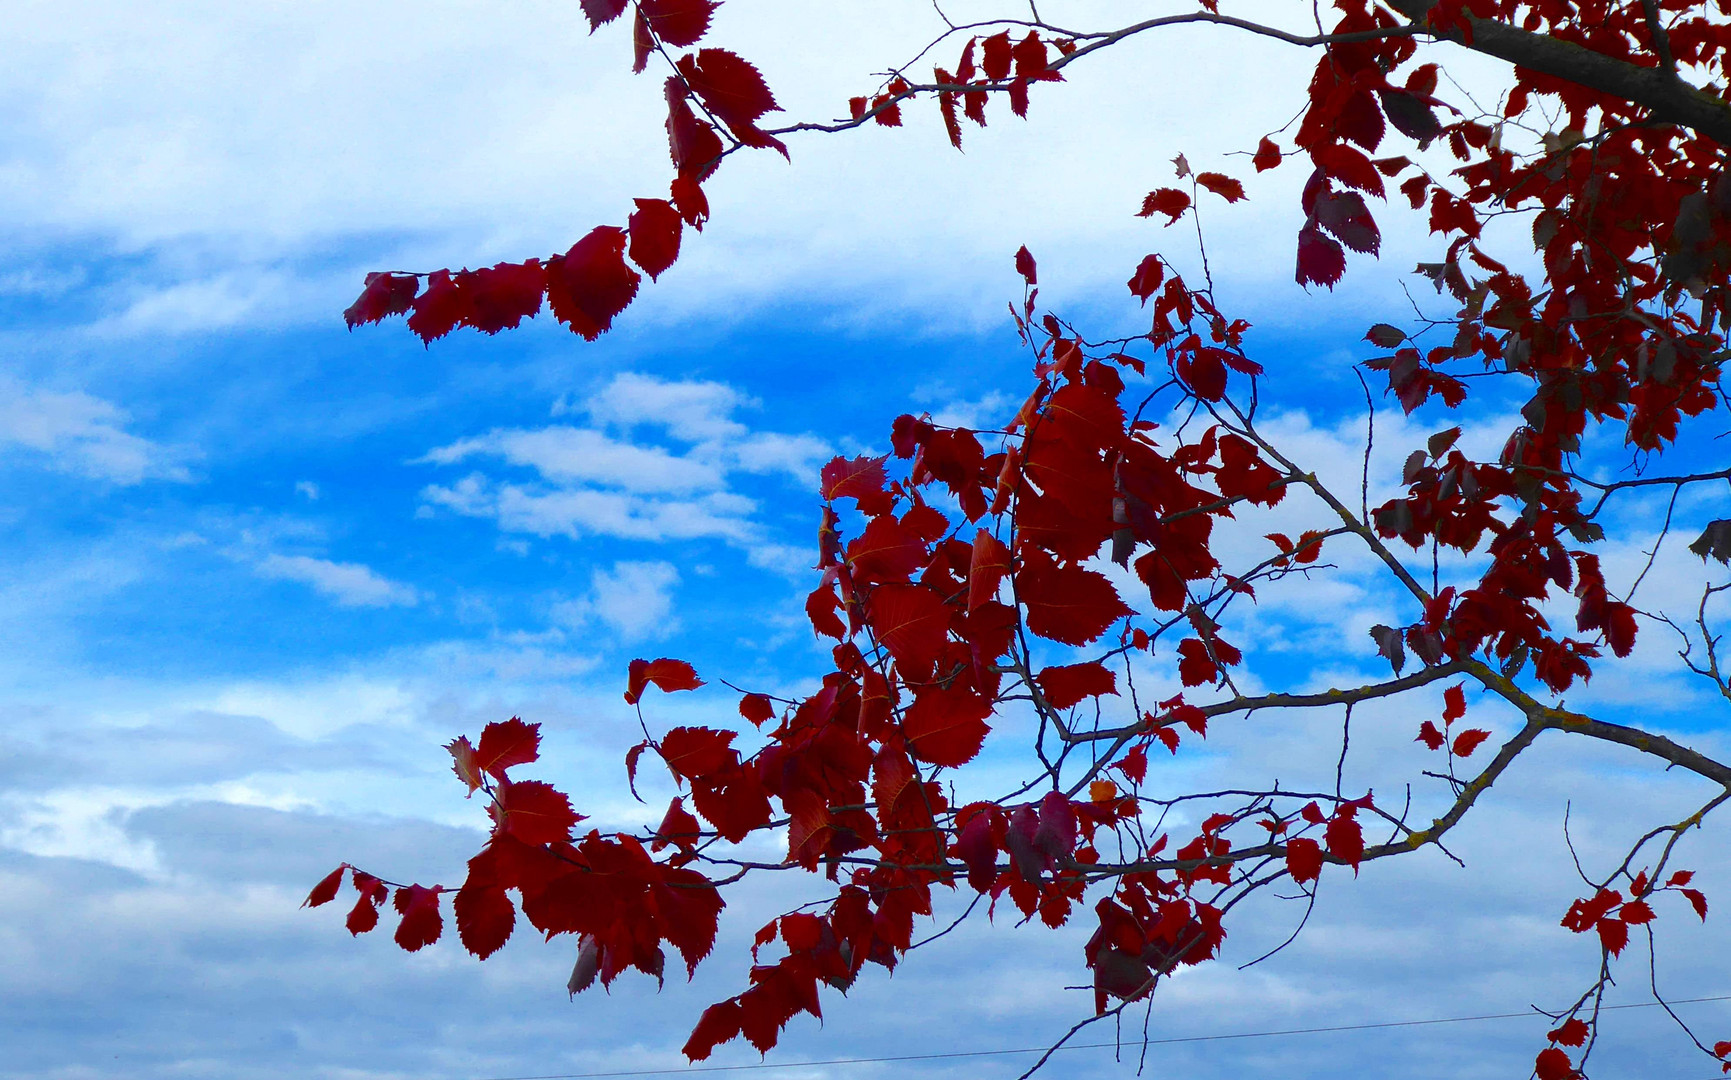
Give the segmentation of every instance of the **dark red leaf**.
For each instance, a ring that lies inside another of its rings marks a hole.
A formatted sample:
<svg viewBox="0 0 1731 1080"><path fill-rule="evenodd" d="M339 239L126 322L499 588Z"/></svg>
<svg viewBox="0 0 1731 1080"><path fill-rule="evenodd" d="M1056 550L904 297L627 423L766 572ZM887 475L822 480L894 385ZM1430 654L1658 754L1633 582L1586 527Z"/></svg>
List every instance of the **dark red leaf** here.
<svg viewBox="0 0 1731 1080"><path fill-rule="evenodd" d="M1024 279L1027 285L1032 286L1037 284L1037 272L1035 260L1025 245L1019 248L1015 256L1015 266L1017 271Z"/></svg>
<svg viewBox="0 0 1731 1080"><path fill-rule="evenodd" d="M1482 729L1469 729L1462 732L1455 738L1451 751L1455 756L1464 758L1470 756L1483 742L1489 738L1491 733Z"/></svg>
<svg viewBox="0 0 1731 1080"><path fill-rule="evenodd" d="M1628 942L1628 928L1626 922L1614 917L1606 917L1598 920L1595 926L1603 947L1613 956L1619 955Z"/></svg>
<svg viewBox="0 0 1731 1080"><path fill-rule="evenodd" d="M628 0L581 0L582 9L591 23L592 33L600 27L616 18L625 10Z"/></svg>
<svg viewBox="0 0 1731 1080"><path fill-rule="evenodd" d="M1577 1074L1566 1052L1556 1047L1548 1047L1538 1054L1535 1062L1534 1071L1538 1080L1575 1080Z"/></svg>
<svg viewBox="0 0 1731 1080"><path fill-rule="evenodd" d="M922 680L929 677L947 638L949 613L941 596L923 585L907 584L885 584L873 589L868 606L868 620L881 644L890 652L903 670L904 678Z"/></svg>
<svg viewBox="0 0 1731 1080"><path fill-rule="evenodd" d="M708 1058L716 1045L729 1041L738 1036L741 1030L742 1010L736 1000L731 999L710 1006L704 1012L681 1050L690 1061L702 1061Z"/></svg>
<svg viewBox="0 0 1731 1080"><path fill-rule="evenodd" d="M670 202L663 199L635 199L636 210L628 220L630 257L653 279L657 279L678 257L683 224L681 214Z"/></svg>
<svg viewBox="0 0 1731 1080"><path fill-rule="evenodd" d="M1168 225L1173 223L1189 208L1191 201L1190 196L1183 191L1173 188L1163 188L1150 192L1146 197L1137 217L1149 217L1156 213L1168 214Z"/></svg>
<svg viewBox="0 0 1731 1080"><path fill-rule="evenodd" d="M1253 165L1258 173L1277 167L1281 160L1281 153L1277 145L1269 138L1263 137L1253 158Z"/></svg>
<svg viewBox="0 0 1731 1080"><path fill-rule="evenodd" d="M1364 852L1364 842L1361 827L1354 817L1338 814L1329 821L1325 831L1325 838L1329 853L1353 867L1356 873Z"/></svg>
<svg viewBox="0 0 1731 1080"><path fill-rule="evenodd" d="M640 0L639 8L654 33L666 44L683 48L695 44L708 30L712 16L718 5L717 0Z"/></svg>
<svg viewBox="0 0 1731 1080"><path fill-rule="evenodd" d="M1557 1028L1547 1032L1547 1039L1565 1046L1582 1046L1589 1032L1589 1028L1584 1022L1577 1018L1570 1018Z"/></svg>
<svg viewBox="0 0 1731 1080"><path fill-rule="evenodd" d="M1301 883L1317 880L1324 862L1323 849L1314 839L1298 837L1288 840L1286 847L1286 858L1288 870L1294 881Z"/></svg>
<svg viewBox="0 0 1731 1080"><path fill-rule="evenodd" d="M705 179L715 171L724 148L719 136L708 122L697 117L687 100L688 92L680 79L669 77L664 88L670 112L666 124L671 159L681 177L695 184Z"/></svg>
<svg viewBox="0 0 1731 1080"><path fill-rule="evenodd" d="M1144 305L1160 286L1164 278L1164 265L1158 255L1151 254L1144 257L1137 269L1127 284L1131 293L1142 301Z"/></svg>
<svg viewBox="0 0 1731 1080"><path fill-rule="evenodd" d="M552 258L547 265L547 296L554 315L587 340L593 340L611 327L612 319L632 302L640 285L640 276L625 263L626 236L623 229L601 225L573 245L565 255Z"/></svg>
<svg viewBox="0 0 1731 1080"><path fill-rule="evenodd" d="M1296 280L1302 286L1321 284L1331 289L1342 278L1345 268L1344 250L1337 241L1323 234L1315 224L1307 224L1298 235Z"/></svg>
<svg viewBox="0 0 1731 1080"><path fill-rule="evenodd" d="M453 901L453 912L460 940L466 949L481 959L487 958L508 940L515 927L515 909L504 889L496 884L474 881L472 873L471 880L458 891Z"/></svg>
<svg viewBox="0 0 1731 1080"><path fill-rule="evenodd" d="M316 884L303 903L302 907L318 907L332 900L340 887L344 875L350 867L346 863L341 865Z"/></svg>
<svg viewBox="0 0 1731 1080"><path fill-rule="evenodd" d="M1016 580L1018 597L1027 608L1027 629L1039 636L1068 645L1079 646L1090 644L1118 619L1131 613L1109 580L1099 573L1075 565L1059 566L1037 549L1026 549L1023 568Z"/></svg>
<svg viewBox="0 0 1731 1080"><path fill-rule="evenodd" d="M820 496L828 502L842 497L855 499L862 513L870 515L880 514L891 508L891 496L884 490L887 479L884 468L885 456L872 457L863 455L852 460L837 456L824 466L820 475Z"/></svg>
<svg viewBox="0 0 1731 1080"><path fill-rule="evenodd" d="M982 51L981 70L987 79L996 82L1008 79L1012 67L1014 47L1011 42L1007 30L986 38L981 43Z"/></svg>
<svg viewBox="0 0 1731 1080"><path fill-rule="evenodd" d="M1427 748L1433 751L1439 749L1446 743L1447 739L1443 732L1438 729L1432 721L1426 720L1421 723L1419 734L1415 740L1424 743Z"/></svg>
<svg viewBox="0 0 1731 1080"><path fill-rule="evenodd" d="M428 275L426 288L415 300L407 324L410 330L422 338L427 345L450 332L463 322L470 313L468 299L447 270L439 270Z"/></svg>
<svg viewBox="0 0 1731 1080"><path fill-rule="evenodd" d="M740 715L759 728L766 722L774 717L775 711L773 704L767 696L760 694L748 694L742 697L739 706Z"/></svg>

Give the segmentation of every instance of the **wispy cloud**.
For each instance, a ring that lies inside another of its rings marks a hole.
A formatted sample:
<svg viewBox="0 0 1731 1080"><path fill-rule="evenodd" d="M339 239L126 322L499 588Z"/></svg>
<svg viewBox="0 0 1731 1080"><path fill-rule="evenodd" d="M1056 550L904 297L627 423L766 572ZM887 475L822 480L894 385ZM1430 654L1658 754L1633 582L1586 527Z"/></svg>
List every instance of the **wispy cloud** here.
<svg viewBox="0 0 1731 1080"><path fill-rule="evenodd" d="M16 454L38 460L53 469L121 485L135 485L151 478L185 482L192 479L185 462L194 455L185 449L166 446L124 430L131 416L116 404L81 391L53 391L25 385L0 375L0 452L10 448Z"/></svg>
<svg viewBox="0 0 1731 1080"><path fill-rule="evenodd" d="M354 563L342 563L302 555L290 556L271 554L257 564L257 572L264 577L303 583L346 607L414 606L420 600L420 593L411 586L389 580L365 565Z"/></svg>
<svg viewBox="0 0 1731 1080"><path fill-rule="evenodd" d="M555 604L552 613L556 621L577 629L595 620L614 630L626 642L664 638L678 630L678 622L673 616L673 593L682 578L673 563L662 561L619 561L609 570L594 570L590 595Z"/></svg>

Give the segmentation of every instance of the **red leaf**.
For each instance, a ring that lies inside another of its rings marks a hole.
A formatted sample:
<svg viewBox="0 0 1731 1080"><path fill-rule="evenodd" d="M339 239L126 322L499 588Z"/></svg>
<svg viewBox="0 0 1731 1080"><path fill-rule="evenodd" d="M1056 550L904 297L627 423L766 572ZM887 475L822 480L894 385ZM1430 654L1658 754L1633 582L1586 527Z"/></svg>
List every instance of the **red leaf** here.
<svg viewBox="0 0 1731 1080"><path fill-rule="evenodd" d="M1037 270L1035 260L1025 245L1019 248L1015 256L1015 268L1029 286L1037 285Z"/></svg>
<svg viewBox="0 0 1731 1080"><path fill-rule="evenodd" d="M684 808L682 798L676 797L671 800L668 809L656 831L656 837L651 844L652 850L658 851L670 845L676 845L689 850L700 837L701 825L693 815Z"/></svg>
<svg viewBox="0 0 1731 1080"><path fill-rule="evenodd" d="M748 694L742 697L739 706L740 715L758 727L774 717L775 713L773 704L767 696L759 694Z"/></svg>
<svg viewBox="0 0 1731 1080"><path fill-rule="evenodd" d="M924 542L893 517L887 514L870 519L862 534L847 545L846 554L856 584L906 580L929 561L930 553Z"/></svg>
<svg viewBox="0 0 1731 1080"><path fill-rule="evenodd" d="M687 85L722 122L746 145L775 148L786 154L785 146L757 128L755 121L767 112L780 110L757 68L730 51L710 48L681 58L676 64Z"/></svg>
<svg viewBox="0 0 1731 1080"><path fill-rule="evenodd" d="M1027 626L1030 631L1047 639L1074 646L1087 645L1104 633L1116 620L1131 613L1109 580L1099 573L1075 565L1059 566L1037 549L1025 548L1023 569L1017 577L1018 596L1027 609Z"/></svg>
<svg viewBox="0 0 1731 1080"><path fill-rule="evenodd" d="M515 910L503 887L476 874L476 860L471 860L470 878L457 893L453 901L453 911L459 937L465 948L479 958L484 959L503 946L513 932L515 924Z"/></svg>
<svg viewBox="0 0 1731 1080"><path fill-rule="evenodd" d="M1300 813L1303 820L1312 824L1323 824L1326 820L1317 803L1313 801L1301 808Z"/></svg>
<svg viewBox="0 0 1731 1080"><path fill-rule="evenodd" d="M495 805L490 809L499 833L513 836L526 844L542 844L569 840L571 828L582 818L571 809L568 797L548 784L540 781L501 781L496 789Z"/></svg>
<svg viewBox="0 0 1731 1080"><path fill-rule="evenodd" d="M1613 956L1618 956L1628 943L1628 926L1620 918L1606 917L1598 920L1595 926L1604 948Z"/></svg>
<svg viewBox="0 0 1731 1080"><path fill-rule="evenodd" d="M1566 1052L1555 1047L1548 1047L1537 1055L1534 1068L1537 1080L1573 1080L1577 1075Z"/></svg>
<svg viewBox="0 0 1731 1080"><path fill-rule="evenodd" d="M1281 153L1277 145L1269 138L1263 137L1253 158L1253 165L1258 173L1277 167L1281 160Z"/></svg>
<svg viewBox="0 0 1731 1080"><path fill-rule="evenodd" d="M1442 716L1446 726L1465 715L1466 708L1463 687L1458 684L1445 689L1445 706Z"/></svg>
<svg viewBox="0 0 1731 1080"><path fill-rule="evenodd" d="M1381 175L1367 156L1351 146L1336 142L1313 148L1311 155L1320 172L1346 185L1380 197L1386 195Z"/></svg>
<svg viewBox="0 0 1731 1080"><path fill-rule="evenodd" d="M934 687L923 688L905 712L902 727L914 756L933 765L957 767L965 764L977 755L990 728L986 721L993 711L992 700L957 685L946 689Z"/></svg>
<svg viewBox="0 0 1731 1080"><path fill-rule="evenodd" d="M1338 813L1328 824L1325 831L1325 839L1329 853L1353 867L1356 873L1364 852L1364 844L1361 826L1353 817Z"/></svg>
<svg viewBox="0 0 1731 1080"><path fill-rule="evenodd" d="M1086 697L1117 694L1115 674L1097 662L1044 668L1035 678L1048 705L1058 709L1067 709L1079 703Z"/></svg>
<svg viewBox="0 0 1731 1080"><path fill-rule="evenodd" d="M1169 215L1168 225L1172 224L1189 208L1191 201L1189 195L1180 190L1172 188L1161 188L1149 193L1145 198L1142 208L1137 216L1142 217L1150 217L1157 212Z"/></svg>
<svg viewBox="0 0 1731 1080"><path fill-rule="evenodd" d="M632 302L640 285L640 276L625 263L626 236L623 230L613 226L600 226L573 245L565 255L552 257L547 264L547 297L555 316L587 340L593 340L611 327L612 319Z"/></svg>
<svg viewBox="0 0 1731 1080"><path fill-rule="evenodd" d="M960 830L951 847L952 852L967 865L969 884L982 894L990 890L996 878L996 864L998 849L992 838L991 815L982 809L972 814Z"/></svg>
<svg viewBox="0 0 1731 1080"><path fill-rule="evenodd" d="M303 903L302 907L318 907L332 900L340 887L344 875L350 867L346 863L341 865L316 884Z"/></svg>
<svg viewBox="0 0 1731 1080"><path fill-rule="evenodd" d="M1455 756L1464 758L1470 756L1485 740L1489 738L1491 733L1482 729L1470 729L1460 733L1454 740L1451 751Z"/></svg>
<svg viewBox="0 0 1731 1080"><path fill-rule="evenodd" d="M393 904L403 917L393 938L402 949L412 952L437 941L442 934L442 918L438 907L439 886L428 888L417 885L411 885L405 888L398 888Z"/></svg>
<svg viewBox="0 0 1731 1080"><path fill-rule="evenodd" d="M1012 65L1014 48L1006 30L984 39L981 43L982 51L981 70L989 81L999 82L1009 77Z"/></svg>
<svg viewBox="0 0 1731 1080"><path fill-rule="evenodd" d="M1156 730L1154 734L1159 740L1171 753L1175 755L1180 744L1180 736L1178 731L1171 727L1163 727Z"/></svg>
<svg viewBox="0 0 1731 1080"><path fill-rule="evenodd" d="M1218 349L1200 349L1179 353L1175 367L1175 372L1198 398L1208 401L1219 401L1224 397L1227 381L1227 370Z"/></svg>
<svg viewBox="0 0 1731 1080"><path fill-rule="evenodd" d="M685 223L700 231L710 212L706 195L697 181L687 175L679 175L670 184L670 199L679 212Z"/></svg>
<svg viewBox="0 0 1731 1080"><path fill-rule="evenodd" d="M509 721L489 723L483 730L475 756L475 764L483 771L501 780L506 779L506 770L511 766L533 762L538 759L539 741L539 724L528 724L513 716Z"/></svg>
<svg viewBox="0 0 1731 1080"><path fill-rule="evenodd" d="M1427 748L1433 751L1441 748L1447 741L1446 736L1435 725L1432 721L1427 720L1421 723L1418 737L1414 740L1424 743Z"/></svg>
<svg viewBox="0 0 1731 1080"><path fill-rule="evenodd" d="M904 584L880 585L872 591L868 607L868 620L880 642L894 656L907 678L922 680L929 677L947 636L949 613L942 598L934 591L922 585Z"/></svg>
<svg viewBox="0 0 1731 1080"><path fill-rule="evenodd" d="M1307 287L1311 284L1321 284L1331 289L1344 276L1345 256L1342 247L1336 240L1323 234L1315 224L1308 224L1300 230L1298 238L1296 279L1298 284Z"/></svg>
<svg viewBox="0 0 1731 1080"><path fill-rule="evenodd" d="M374 272L366 275L363 291L357 299L344 313L345 322L351 330L357 326L380 321L387 317L406 313L411 309L419 287L419 279L413 275Z"/></svg>
<svg viewBox="0 0 1731 1080"><path fill-rule="evenodd" d="M1160 286L1164 277L1164 267L1158 255L1150 254L1143 259L1127 284L1130 292L1141 300L1144 305Z"/></svg>
<svg viewBox="0 0 1731 1080"><path fill-rule="evenodd" d="M636 210L628 220L630 241L629 252L631 258L654 280L676 260L679 252L682 227L682 215L670 202L663 199L635 199Z"/></svg>
<svg viewBox="0 0 1731 1080"><path fill-rule="evenodd" d="M1219 676L1218 666L1203 642L1194 638L1186 638L1179 642L1178 650L1180 657L1179 671L1182 685L1186 687L1198 686L1214 682Z"/></svg>
<svg viewBox="0 0 1731 1080"><path fill-rule="evenodd" d="M632 660L628 667L628 685L624 698L627 704L636 704L647 686L651 684L668 693L696 689L704 684L688 662L669 658L660 658L653 661L638 659Z"/></svg>
<svg viewBox="0 0 1731 1080"><path fill-rule="evenodd" d="M426 290L415 299L407 324L410 330L419 336L428 344L447 334L462 322L470 311L466 298L447 270L438 270L428 275Z"/></svg>
<svg viewBox="0 0 1731 1080"><path fill-rule="evenodd" d="M1570 1018L1557 1028L1547 1032L1547 1039L1565 1046L1582 1046L1589 1032L1589 1028L1584 1022L1577 1018Z"/></svg>
<svg viewBox="0 0 1731 1080"><path fill-rule="evenodd" d="M444 746L453 758L453 771L466 785L470 795L481 786L481 772L475 759L475 750L467 736L461 736Z"/></svg>
<svg viewBox="0 0 1731 1080"><path fill-rule="evenodd" d="M581 0L581 5L592 26L591 34L600 27L618 17L626 7L628 0Z"/></svg>
<svg viewBox="0 0 1731 1080"><path fill-rule="evenodd" d="M1037 80L1047 77L1048 69L1046 47L1035 32L1030 32L1027 37L1016 43L1011 50L1015 65L1015 73L1018 79Z"/></svg>
<svg viewBox="0 0 1731 1080"><path fill-rule="evenodd" d="M708 30L712 16L718 5L717 0L640 0L640 10L654 32L666 44L683 48L695 44Z"/></svg>
<svg viewBox="0 0 1731 1080"><path fill-rule="evenodd" d="M862 513L869 515L880 514L890 509L892 503L891 496L885 491L886 475L884 469L885 456L872 457L863 455L852 460L837 456L824 466L820 475L820 496L828 502L838 498L854 498Z"/></svg>
<svg viewBox="0 0 1731 1080"><path fill-rule="evenodd" d="M1242 184L1237 180L1221 174L1212 172L1203 172L1196 175L1197 183L1232 203L1242 200L1246 197Z"/></svg>
<svg viewBox="0 0 1731 1080"><path fill-rule="evenodd" d="M1700 918L1704 921L1707 915L1708 905L1705 896L1701 891L1690 888L1681 888L1680 891L1690 903Z"/></svg>
<svg viewBox="0 0 1731 1080"><path fill-rule="evenodd" d="M731 999L710 1006L704 1011L682 1050L690 1061L702 1061L708 1058L716 1045L729 1041L737 1037L741 1032L742 1011L736 1000Z"/></svg>
<svg viewBox="0 0 1731 1080"><path fill-rule="evenodd" d="M345 921L346 928L355 936L369 931L376 927L379 917L378 906L386 898L388 891L385 885L377 879L358 870L353 872L353 883L360 895Z"/></svg>
<svg viewBox="0 0 1731 1080"><path fill-rule="evenodd" d="M1318 879L1324 860L1322 848L1314 839L1299 837L1288 840L1286 847L1286 859L1289 872L1295 882L1303 883Z"/></svg>
<svg viewBox="0 0 1731 1080"><path fill-rule="evenodd" d="M1114 766L1128 779L1134 784L1139 785L1143 783L1146 777L1147 760L1144 746L1138 745L1129 752Z"/></svg>
<svg viewBox="0 0 1731 1080"><path fill-rule="evenodd" d="M1655 914L1650 906L1646 902L1639 900L1632 900L1623 906L1619 914L1622 921L1630 925L1640 925L1650 922L1655 918Z"/></svg>
<svg viewBox="0 0 1731 1080"><path fill-rule="evenodd" d="M677 727L670 730L660 742L660 753L674 774L683 778L703 777L721 771L737 762L737 753L729 746L737 733L698 727Z"/></svg>
<svg viewBox="0 0 1731 1080"><path fill-rule="evenodd" d="M681 178L697 183L714 173L724 149L719 136L708 122L698 118L687 100L688 92L680 79L670 77L664 86L669 113L666 123L671 158Z"/></svg>
<svg viewBox="0 0 1731 1080"><path fill-rule="evenodd" d="M968 605L970 613L983 604L996 598L1002 579L1012 569L1012 557L1009 549L990 533L983 530L976 534L973 542L968 581L969 586Z"/></svg>
<svg viewBox="0 0 1731 1080"><path fill-rule="evenodd" d="M491 335L503 330L517 328L523 319L534 317L540 310L546 284L545 269L538 258L522 263L503 263L471 272L465 271L457 276L458 287L463 291L467 309L461 323Z"/></svg>

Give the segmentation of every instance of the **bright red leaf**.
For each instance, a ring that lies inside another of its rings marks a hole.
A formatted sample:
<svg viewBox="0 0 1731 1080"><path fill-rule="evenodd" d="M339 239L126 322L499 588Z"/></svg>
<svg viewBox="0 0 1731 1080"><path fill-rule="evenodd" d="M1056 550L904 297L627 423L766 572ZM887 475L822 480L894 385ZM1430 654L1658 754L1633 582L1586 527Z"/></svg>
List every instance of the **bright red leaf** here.
<svg viewBox="0 0 1731 1080"><path fill-rule="evenodd" d="M628 667L628 684L624 697L627 704L637 704L647 686L653 685L667 693L697 689L705 684L688 662L670 658L660 658L653 661L638 659L631 661Z"/></svg>

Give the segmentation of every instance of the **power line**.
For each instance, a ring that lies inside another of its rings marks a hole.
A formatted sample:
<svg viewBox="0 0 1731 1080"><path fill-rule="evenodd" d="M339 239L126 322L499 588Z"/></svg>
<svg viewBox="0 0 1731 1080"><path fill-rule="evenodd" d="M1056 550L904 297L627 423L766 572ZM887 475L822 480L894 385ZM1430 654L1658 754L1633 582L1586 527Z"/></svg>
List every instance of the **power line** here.
<svg viewBox="0 0 1731 1080"><path fill-rule="evenodd" d="M1050 1046L782 1062L768 1062L724 1065L485 1078L489 1080L609 1080L613 1078L646 1077L876 1063L891 1063L992 1057L1045 1053ZM1263 1031L1146 1039L1149 1046L1410 1027L1533 1017L1540 1014L1530 1010L1520 1012ZM1068 1045L1058 1048L1065 1051L1142 1045L1143 1039ZM1671 1000L1670 1005L1731 1001L1731 994ZM1601 1011L1660 1007L1657 1001L1602 1006Z"/></svg>

